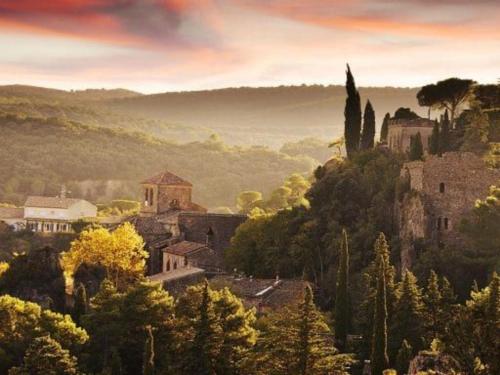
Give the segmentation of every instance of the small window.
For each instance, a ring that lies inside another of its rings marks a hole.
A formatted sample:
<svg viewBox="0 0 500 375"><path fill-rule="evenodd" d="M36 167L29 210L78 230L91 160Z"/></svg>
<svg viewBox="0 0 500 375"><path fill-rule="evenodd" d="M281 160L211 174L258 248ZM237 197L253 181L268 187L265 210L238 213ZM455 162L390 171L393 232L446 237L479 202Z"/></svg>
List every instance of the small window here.
<svg viewBox="0 0 500 375"><path fill-rule="evenodd" d="M188 260L186 256L184 259L184 266L187 267L188 265Z"/></svg>
<svg viewBox="0 0 500 375"><path fill-rule="evenodd" d="M444 229L448 230L447 229L449 228L449 223L448 218L444 218Z"/></svg>
<svg viewBox="0 0 500 375"><path fill-rule="evenodd" d="M166 266L166 270L167 272L170 271L170 260L167 260Z"/></svg>
<svg viewBox="0 0 500 375"><path fill-rule="evenodd" d="M437 229L440 230L441 230L442 223L442 219L440 216L437 220Z"/></svg>
<svg viewBox="0 0 500 375"><path fill-rule="evenodd" d="M177 261L174 261L173 268L175 271L177 268Z"/></svg>
<svg viewBox="0 0 500 375"><path fill-rule="evenodd" d="M439 191L440 193L444 193L445 191L445 185L444 183L440 183L439 186Z"/></svg>

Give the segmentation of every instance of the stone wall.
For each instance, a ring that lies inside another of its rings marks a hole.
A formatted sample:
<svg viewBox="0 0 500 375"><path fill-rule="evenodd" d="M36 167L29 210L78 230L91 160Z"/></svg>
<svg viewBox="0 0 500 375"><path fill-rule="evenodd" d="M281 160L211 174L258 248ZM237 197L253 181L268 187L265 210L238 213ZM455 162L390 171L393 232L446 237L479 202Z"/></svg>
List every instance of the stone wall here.
<svg viewBox="0 0 500 375"><path fill-rule="evenodd" d="M433 131L434 122L427 119L415 119L411 120L403 119L393 119L389 121L387 142L390 149L396 152L404 153L409 151L410 143L410 138L420 132L424 151L428 151L429 139Z"/></svg>
<svg viewBox="0 0 500 375"><path fill-rule="evenodd" d="M460 222L472 209L477 199L483 199L487 196L490 185L498 185L500 181L500 169L489 169L481 158L472 153L458 152L449 152L439 156L429 154L424 162L420 161L405 163L401 172L402 176L409 175L411 191L406 195L399 209L399 227L402 246L401 255L402 266L409 268L415 254L413 245L416 238L422 238L438 245L460 243L461 239L458 229Z"/></svg>

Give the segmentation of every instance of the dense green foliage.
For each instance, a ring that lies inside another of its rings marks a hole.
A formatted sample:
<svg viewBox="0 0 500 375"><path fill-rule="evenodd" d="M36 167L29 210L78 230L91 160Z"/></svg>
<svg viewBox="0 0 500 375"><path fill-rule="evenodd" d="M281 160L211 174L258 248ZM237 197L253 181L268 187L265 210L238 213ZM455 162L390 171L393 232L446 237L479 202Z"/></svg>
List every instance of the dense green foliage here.
<svg viewBox="0 0 500 375"><path fill-rule="evenodd" d="M335 322L335 331L336 339L341 349L345 348L348 333L351 329L351 314L349 292L349 254L347 233L344 228L342 235L342 241L340 247L340 252L339 265L337 275L335 310L334 316Z"/></svg>
<svg viewBox="0 0 500 375"><path fill-rule="evenodd" d="M423 159L424 153L421 135L419 131L416 135L410 137L410 141L409 158L410 161L421 160Z"/></svg>
<svg viewBox="0 0 500 375"><path fill-rule="evenodd" d="M24 356L22 366L11 368L8 375L77 375L77 363L76 358L70 355L68 350L62 348L60 344L48 336L43 336L34 339L32 344L28 348Z"/></svg>

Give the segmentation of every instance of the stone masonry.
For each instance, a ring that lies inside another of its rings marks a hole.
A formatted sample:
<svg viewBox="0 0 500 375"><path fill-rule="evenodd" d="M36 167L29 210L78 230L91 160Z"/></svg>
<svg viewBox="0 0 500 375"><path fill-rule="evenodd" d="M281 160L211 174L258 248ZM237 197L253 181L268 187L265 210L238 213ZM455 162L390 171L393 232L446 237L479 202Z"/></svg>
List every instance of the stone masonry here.
<svg viewBox="0 0 500 375"><path fill-rule="evenodd" d="M393 119L389 120L387 141L389 149L395 152L404 153L409 151L410 143L410 137L420 133L424 150L424 152L428 150L430 136L431 136L434 125L434 121L422 118L416 119Z"/></svg>
<svg viewBox="0 0 500 375"><path fill-rule="evenodd" d="M458 228L461 221L472 209L477 199L483 199L488 195L489 186L500 184L500 170L488 168L481 158L472 153L458 152L444 153L441 157L432 155L427 156L425 161L414 161L405 163L401 172L401 178L408 179L410 190L405 196L399 206L399 222L400 236L402 243L401 258L402 268L410 268L413 258L419 255L415 253L415 242L420 239L431 242L439 246L446 244L458 244L461 240Z"/></svg>

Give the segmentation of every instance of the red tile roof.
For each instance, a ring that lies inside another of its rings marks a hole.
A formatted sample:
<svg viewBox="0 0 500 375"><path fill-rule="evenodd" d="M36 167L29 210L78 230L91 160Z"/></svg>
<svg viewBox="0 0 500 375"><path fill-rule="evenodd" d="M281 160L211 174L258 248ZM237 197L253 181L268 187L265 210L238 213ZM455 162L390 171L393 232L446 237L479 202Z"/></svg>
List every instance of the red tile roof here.
<svg viewBox="0 0 500 375"><path fill-rule="evenodd" d="M188 186L192 187L191 183L167 171L165 171L165 172L149 178L143 181L142 184L168 185L177 185Z"/></svg>

